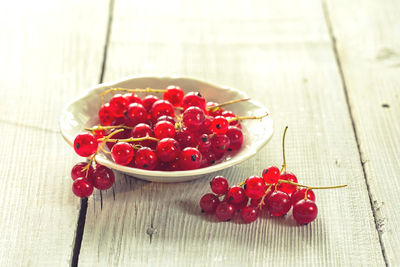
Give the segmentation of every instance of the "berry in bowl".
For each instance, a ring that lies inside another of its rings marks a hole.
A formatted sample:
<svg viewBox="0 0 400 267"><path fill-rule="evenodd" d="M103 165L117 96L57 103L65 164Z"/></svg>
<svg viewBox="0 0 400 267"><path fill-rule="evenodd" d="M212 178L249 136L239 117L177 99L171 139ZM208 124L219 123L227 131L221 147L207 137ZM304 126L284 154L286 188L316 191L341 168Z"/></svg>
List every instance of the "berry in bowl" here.
<svg viewBox="0 0 400 267"><path fill-rule="evenodd" d="M237 164L255 155L271 138L273 131L273 122L267 109L256 101L249 99L246 94L238 90L189 78L157 77L133 77L114 82L101 84L90 89L65 107L60 118L60 126L63 137L72 146L78 155L88 158L90 162L77 164L72 171L74 182L74 192L79 196L84 197L91 194L93 188L104 189L111 187L114 180L113 169L144 180L160 182L179 182L191 180Z"/></svg>

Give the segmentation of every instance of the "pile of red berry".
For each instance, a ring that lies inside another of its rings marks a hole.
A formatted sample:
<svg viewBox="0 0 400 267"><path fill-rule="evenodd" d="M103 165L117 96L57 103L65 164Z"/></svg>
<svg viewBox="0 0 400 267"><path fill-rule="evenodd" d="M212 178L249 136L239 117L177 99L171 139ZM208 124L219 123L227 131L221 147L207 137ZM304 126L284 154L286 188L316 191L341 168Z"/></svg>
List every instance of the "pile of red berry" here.
<svg viewBox="0 0 400 267"><path fill-rule="evenodd" d="M311 187L298 184L298 180L294 174L286 172L286 162L284 153L284 162L281 170L275 166L264 169L261 176L252 176L248 178L241 184L229 187L227 179L221 176L217 176L212 179L210 183L211 189L213 193L208 193L203 196L200 201L200 206L203 212L208 213L215 213L219 221L228 221L234 217L236 211L240 211L240 216L244 222L249 223L255 221L263 210L267 210L272 216L282 216L287 214L293 206L293 216L298 224L307 224L313 221L317 216L318 210L315 201L315 196L312 189L326 189L343 187L346 185L327 187ZM287 128L287 126L284 133L283 141L285 136Z"/></svg>
<svg viewBox="0 0 400 267"><path fill-rule="evenodd" d="M175 171L196 169L206 167L223 160L228 153L234 153L241 148L243 141L243 134L240 121L246 119L260 119L268 114L260 117L252 116L239 117L231 111L224 110L224 106L249 99L240 99L222 103L209 102L198 92L190 92L185 94L179 86L169 86L165 89L135 89L113 88L106 91L101 95L103 104L105 94L116 91L123 91L128 93L114 95L109 101L101 106L98 113L100 124L92 128L86 128L87 132L79 134L74 141L75 152L82 157L90 157L89 163L85 164L80 163L73 172L74 186L74 193L78 196L87 196L91 194L93 186L101 190L109 188L114 180L114 175L108 175L107 178L97 176L98 168L104 173L106 168L108 174L113 172L109 169L103 166L92 168L95 156L100 152L110 154L114 162L125 166L149 170ZM96 179L107 180L107 186L98 186ZM163 93L162 100L154 95L147 95L151 92ZM145 92L146 96L141 98L134 92ZM95 179L90 177L94 174Z"/></svg>

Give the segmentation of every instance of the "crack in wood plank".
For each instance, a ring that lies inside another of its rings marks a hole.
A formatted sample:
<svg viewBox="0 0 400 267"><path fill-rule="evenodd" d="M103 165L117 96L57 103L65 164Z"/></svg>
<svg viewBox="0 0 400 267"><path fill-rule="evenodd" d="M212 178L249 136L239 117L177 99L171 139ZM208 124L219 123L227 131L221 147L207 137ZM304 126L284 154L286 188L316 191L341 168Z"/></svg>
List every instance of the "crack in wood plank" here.
<svg viewBox="0 0 400 267"><path fill-rule="evenodd" d="M348 90L341 62L339 56L337 46L337 41L334 35L333 28L326 2L326 0L321 0L325 20L331 40L332 48L335 58L341 80L347 106L354 134L355 140L356 141L363 173L370 201L371 208L381 248L383 258L386 266L388 266L388 261L386 253L384 244L382 239L382 235L384 231L385 218L383 216L379 211L381 205L378 205L378 201L373 199L370 188L367 175L365 168L365 163L368 161L363 156L360 145L359 135L357 129L352 110L350 103L349 97Z"/></svg>

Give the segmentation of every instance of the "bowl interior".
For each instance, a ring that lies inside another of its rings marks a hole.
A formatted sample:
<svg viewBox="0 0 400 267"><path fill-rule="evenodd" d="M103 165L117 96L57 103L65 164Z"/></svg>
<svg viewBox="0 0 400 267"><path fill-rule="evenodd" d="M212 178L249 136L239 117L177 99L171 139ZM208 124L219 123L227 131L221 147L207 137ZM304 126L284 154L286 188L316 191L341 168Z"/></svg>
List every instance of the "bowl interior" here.
<svg viewBox="0 0 400 267"><path fill-rule="evenodd" d="M235 99L247 98L246 94L238 90L222 86L214 85L194 79L186 78L160 77L140 77L136 78L128 78L116 82L101 84L88 90L82 95L67 105L63 111L60 120L61 133L65 139L71 146L76 135L83 131L84 127L91 127L98 124L97 112L101 106L100 96L103 91L111 87L134 88L158 88L162 89L170 85L177 85L181 87L185 93L192 91L198 91L205 97L207 101L213 101L219 103ZM142 179L161 182L177 182L195 179L205 174L214 172L231 166L241 162L251 157L268 142L272 135L273 131L273 122L271 116L267 116L261 120L246 120L241 123L243 128L244 140L243 146L239 152L228 158L224 161L208 167L195 170L185 171L174 171L170 172L162 171L151 171L127 167L116 164L104 154L100 154L96 157L96 161L104 165ZM254 100L242 102L231 105L226 108L241 116L257 116L269 113L266 108ZM159 97L163 96L159 93L153 93ZM139 96L144 96L144 93L138 93ZM104 100L108 101L110 96Z"/></svg>

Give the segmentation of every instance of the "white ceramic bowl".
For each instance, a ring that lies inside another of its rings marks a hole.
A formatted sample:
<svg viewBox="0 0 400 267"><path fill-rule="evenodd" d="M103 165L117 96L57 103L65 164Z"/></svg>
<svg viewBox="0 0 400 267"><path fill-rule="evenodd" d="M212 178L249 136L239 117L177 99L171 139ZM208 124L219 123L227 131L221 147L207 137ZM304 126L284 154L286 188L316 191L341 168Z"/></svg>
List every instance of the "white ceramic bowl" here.
<svg viewBox="0 0 400 267"><path fill-rule="evenodd" d="M198 91L205 97L207 101L214 101L219 103L235 99L248 98L246 94L236 89L215 85L195 79L175 77L130 77L118 81L101 84L89 89L79 97L68 104L63 110L60 119L60 126L61 132L65 140L72 146L75 137L78 133L82 132L85 127L91 127L98 124L98 111L101 105L100 94L105 90L112 87L135 88L164 88L169 85L179 85L185 92ZM179 182L191 180L198 178L206 174L218 171L240 163L253 156L269 141L273 133L273 121L270 115L260 120L246 120L241 123L243 128L244 138L244 142L240 151L227 160L208 167L194 170L182 171L152 171L128 167L116 164L106 155L102 154L96 155L96 161L101 164L135 177L149 181L164 182ZM233 111L236 115L243 116L262 115L269 112L266 108L254 100L237 103L225 108Z"/></svg>

